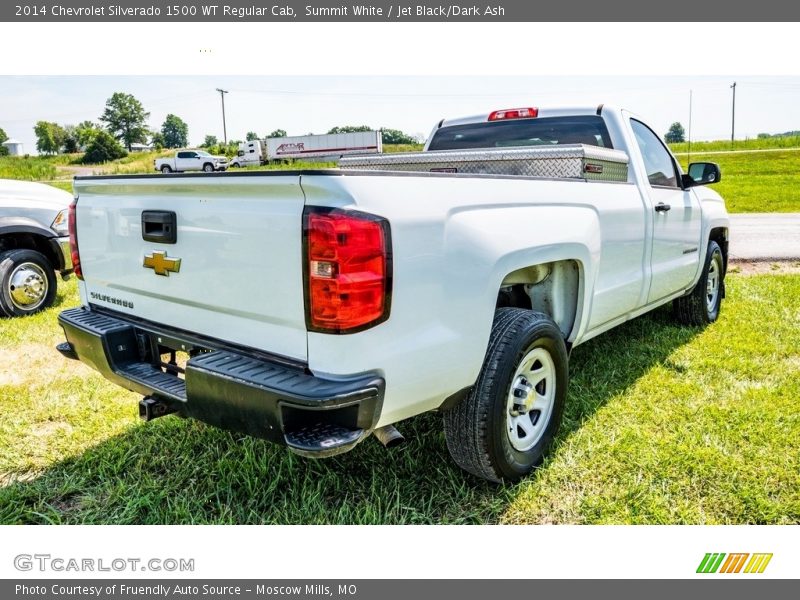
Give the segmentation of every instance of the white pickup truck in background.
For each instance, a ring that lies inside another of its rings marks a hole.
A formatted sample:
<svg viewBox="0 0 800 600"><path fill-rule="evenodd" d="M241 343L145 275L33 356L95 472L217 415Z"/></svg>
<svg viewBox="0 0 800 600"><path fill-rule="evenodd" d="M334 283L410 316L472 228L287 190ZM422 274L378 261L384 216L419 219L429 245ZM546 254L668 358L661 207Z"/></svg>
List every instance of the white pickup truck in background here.
<svg viewBox="0 0 800 600"><path fill-rule="evenodd" d="M76 178L71 218L73 260L83 305L60 314L67 341L58 347L65 356L80 359L120 385L144 395L139 413L146 420L176 411L218 426L269 439L310 457L346 452L372 433L387 445L401 438L393 424L427 411L441 410L449 451L461 468L491 481L513 480L528 474L541 460L558 430L567 396L569 353L576 345L670 301L679 322L697 327L717 320L724 291L729 220L722 198L705 185L721 179L714 163L695 163L685 175L666 145L641 119L622 109L601 106L575 109L515 109L439 122L421 153L344 159L340 169L172 176L108 176Z"/></svg>
<svg viewBox="0 0 800 600"><path fill-rule="evenodd" d="M228 167L228 159L223 156L214 156L205 151L197 150L178 150L173 158L160 158L154 159L154 169L166 174L171 173L177 173L193 171L211 172L220 171L225 171Z"/></svg>

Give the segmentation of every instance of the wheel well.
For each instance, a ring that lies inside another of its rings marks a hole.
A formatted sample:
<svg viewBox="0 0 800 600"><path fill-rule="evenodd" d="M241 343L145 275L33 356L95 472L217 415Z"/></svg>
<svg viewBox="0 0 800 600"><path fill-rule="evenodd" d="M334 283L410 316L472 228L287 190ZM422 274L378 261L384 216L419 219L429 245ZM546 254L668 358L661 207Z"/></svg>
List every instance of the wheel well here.
<svg viewBox="0 0 800 600"><path fill-rule="evenodd" d="M724 227L719 227L711 230L709 234L709 241L715 241L720 247L723 257L723 271L727 273L728 255L728 229Z"/></svg>
<svg viewBox="0 0 800 600"><path fill-rule="evenodd" d="M54 270L60 269L59 257L55 249L48 239L43 236L29 233L12 233L0 236L0 252L17 249L29 249L38 251L44 255Z"/></svg>
<svg viewBox="0 0 800 600"><path fill-rule="evenodd" d="M580 271L578 263L573 260L564 260L525 267L508 274L504 279L497 297L496 307L514 307L535 310L549 315L560 329L565 338L569 337L576 323L579 289Z"/></svg>

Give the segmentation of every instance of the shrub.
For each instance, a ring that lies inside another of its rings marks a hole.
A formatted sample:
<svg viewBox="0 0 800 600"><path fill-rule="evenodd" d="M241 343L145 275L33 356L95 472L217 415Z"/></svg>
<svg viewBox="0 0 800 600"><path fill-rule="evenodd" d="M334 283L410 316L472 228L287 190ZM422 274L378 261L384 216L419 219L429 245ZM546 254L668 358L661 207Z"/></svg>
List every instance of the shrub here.
<svg viewBox="0 0 800 600"><path fill-rule="evenodd" d="M83 163L104 163L113 160L125 157L127 153L117 140L110 134L105 131L98 131L90 143L83 158Z"/></svg>

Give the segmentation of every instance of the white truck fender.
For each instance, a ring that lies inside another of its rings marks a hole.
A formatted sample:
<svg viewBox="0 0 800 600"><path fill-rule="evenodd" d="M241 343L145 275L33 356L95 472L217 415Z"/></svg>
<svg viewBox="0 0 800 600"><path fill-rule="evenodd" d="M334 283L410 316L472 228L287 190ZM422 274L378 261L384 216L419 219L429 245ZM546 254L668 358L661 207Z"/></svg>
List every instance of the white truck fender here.
<svg viewBox="0 0 800 600"><path fill-rule="evenodd" d="M706 257L708 244L712 230L724 228L726 241L730 225L730 219L723 199L714 189L704 186L692 188L700 202L703 218L702 234L699 247L697 271L693 279L692 284L688 291L694 288L701 276Z"/></svg>
<svg viewBox="0 0 800 600"><path fill-rule="evenodd" d="M462 211L451 216L447 225L447 253L460 262L451 262L447 257L444 264L472 264L470 280L462 282L464 294L455 296L469 298L480 292L480 312L476 314L476 307L470 302L463 308L474 315L469 320L482 331L481 343L474 344L483 354L487 345L498 294L505 278L510 274L527 267L562 261L574 261L578 268L578 285L572 325L564 334L568 341L575 339L586 325L591 307L591 294L599 261L601 245L599 222L595 211L587 207L569 206L535 206L505 207L501 210L487 209ZM482 363L482 359L473 367L476 377ZM457 286L459 281L451 281L449 285ZM480 321L475 323L476 315Z"/></svg>

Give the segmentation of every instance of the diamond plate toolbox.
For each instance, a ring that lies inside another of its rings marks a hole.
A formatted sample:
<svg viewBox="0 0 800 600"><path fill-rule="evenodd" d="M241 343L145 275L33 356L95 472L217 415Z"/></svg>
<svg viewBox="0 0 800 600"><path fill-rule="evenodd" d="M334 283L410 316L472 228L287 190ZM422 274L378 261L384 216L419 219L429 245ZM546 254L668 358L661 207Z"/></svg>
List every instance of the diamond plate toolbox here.
<svg viewBox="0 0 800 600"><path fill-rule="evenodd" d="M580 179L596 181L626 182L628 178L628 155L622 151L582 144L564 145L493 149L457 150L344 157L340 159L339 167L343 169L481 174L534 177Z"/></svg>

